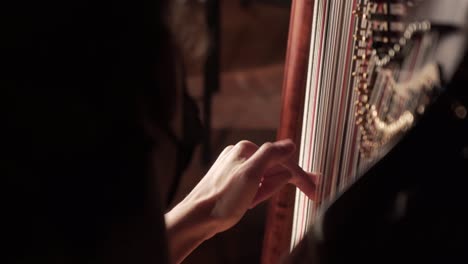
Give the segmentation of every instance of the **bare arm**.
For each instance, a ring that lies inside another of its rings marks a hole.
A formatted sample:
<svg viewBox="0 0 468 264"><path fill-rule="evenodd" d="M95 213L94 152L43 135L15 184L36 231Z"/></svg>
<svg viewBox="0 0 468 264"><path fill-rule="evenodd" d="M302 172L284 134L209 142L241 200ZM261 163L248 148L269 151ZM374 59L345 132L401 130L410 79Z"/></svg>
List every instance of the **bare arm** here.
<svg viewBox="0 0 468 264"><path fill-rule="evenodd" d="M248 209L265 200L287 183L294 183L313 199L315 195L315 175L305 172L289 159L296 147L289 139L272 143L267 143L259 147L249 141L242 141L234 146L228 146L221 154L205 176L186 198L173 209L165 215L167 229L172 259L173 263L179 263L199 245L216 234L226 230L235 225L242 217Z"/></svg>

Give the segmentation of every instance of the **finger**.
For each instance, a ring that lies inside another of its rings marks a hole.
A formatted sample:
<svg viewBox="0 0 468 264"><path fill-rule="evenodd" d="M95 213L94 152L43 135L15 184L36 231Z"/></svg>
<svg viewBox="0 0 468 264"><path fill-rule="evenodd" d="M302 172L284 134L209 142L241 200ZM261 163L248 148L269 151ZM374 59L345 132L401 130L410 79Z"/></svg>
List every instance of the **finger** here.
<svg viewBox="0 0 468 264"><path fill-rule="evenodd" d="M271 143L266 143L261 146L244 164L245 168L244 169L249 172L248 175L258 178L266 172L266 170L287 160L293 152L295 148L294 143L290 140L284 140Z"/></svg>
<svg viewBox="0 0 468 264"><path fill-rule="evenodd" d="M241 140L243 141L238 142L235 146L231 153L235 156L234 158L246 160L250 158L259 148L255 143L245 140Z"/></svg>
<svg viewBox="0 0 468 264"><path fill-rule="evenodd" d="M215 161L210 169L210 171L216 170L217 167L224 162L224 161L229 155L234 147L233 145L229 145L220 153L218 157Z"/></svg>
<svg viewBox="0 0 468 264"><path fill-rule="evenodd" d="M235 152L234 156L235 155L241 156L247 158L251 156L258 148L259 147L255 144L249 141L244 140L239 142L235 145L230 145L228 146L221 152L216 161L224 159L224 158L230 154Z"/></svg>
<svg viewBox="0 0 468 264"><path fill-rule="evenodd" d="M255 207L260 203L269 198L287 184L290 179L291 179L292 175L290 171L281 165L278 165L271 169L267 171L267 172L264 176L256 195L252 202L251 208Z"/></svg>
<svg viewBox="0 0 468 264"><path fill-rule="evenodd" d="M239 175L241 176L243 184L243 190L245 201L247 201L245 208L249 208L257 193L261 177L268 168L272 168L276 165L280 165L281 161L285 161L291 155L294 150L294 144L289 140L272 143L265 143L247 160L238 168Z"/></svg>
<svg viewBox="0 0 468 264"><path fill-rule="evenodd" d="M303 173L305 174L300 174L300 176L296 175L292 177L291 183L293 184L298 188L310 199L316 201L318 201L317 192L317 186L314 180L312 179L314 179L316 175L308 172Z"/></svg>
<svg viewBox="0 0 468 264"><path fill-rule="evenodd" d="M228 146L224 148L224 149L219 155L217 160L220 159L221 159L227 155L234 147L233 145L228 145Z"/></svg>
<svg viewBox="0 0 468 264"><path fill-rule="evenodd" d="M284 166L291 170L292 176L289 182L293 184L301 190L309 199L317 201L317 194L318 176L317 174L304 171L301 167L291 160L287 162L283 163Z"/></svg>

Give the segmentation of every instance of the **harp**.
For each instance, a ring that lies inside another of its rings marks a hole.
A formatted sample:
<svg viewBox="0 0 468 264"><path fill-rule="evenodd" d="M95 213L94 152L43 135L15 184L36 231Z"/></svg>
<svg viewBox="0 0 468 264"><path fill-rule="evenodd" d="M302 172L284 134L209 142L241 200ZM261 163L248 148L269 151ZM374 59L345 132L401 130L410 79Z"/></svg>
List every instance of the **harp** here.
<svg viewBox="0 0 468 264"><path fill-rule="evenodd" d="M291 138L301 148L297 160L302 169L319 173L321 177L319 185L319 199L314 203L298 190L291 186L286 187L270 200L261 263L276 263L301 240L313 222L321 208L340 194L395 146L408 130L415 125L437 95L443 91L443 83L451 78L465 50L465 34L454 34L465 30L467 1L441 1L421 0L417 1L375 0L330 1L326 0L295 0L292 5L282 97L282 113L278 138Z"/></svg>

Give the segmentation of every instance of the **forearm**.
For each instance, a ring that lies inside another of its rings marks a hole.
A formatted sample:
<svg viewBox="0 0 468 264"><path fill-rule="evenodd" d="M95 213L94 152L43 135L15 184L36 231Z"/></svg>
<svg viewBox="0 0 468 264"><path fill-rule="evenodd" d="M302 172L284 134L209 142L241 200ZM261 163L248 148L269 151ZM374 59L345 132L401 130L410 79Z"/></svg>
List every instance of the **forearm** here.
<svg viewBox="0 0 468 264"><path fill-rule="evenodd" d="M193 205L193 203L186 202L182 202L164 216L165 218L171 258L171 263L180 263L197 247L203 242L216 234L216 223L210 216L209 209L202 205Z"/></svg>
<svg viewBox="0 0 468 264"><path fill-rule="evenodd" d="M266 199L292 179L301 178L293 181L302 190L308 191L310 196L314 196L315 188L314 175L306 173L295 164L290 164L290 157L295 147L291 140L285 140L272 143L265 144L260 147L248 141L242 141L234 146L228 146L221 154L205 176L186 198L165 216L172 259L173 263L179 263L199 245L216 234L232 227L238 222L249 208Z"/></svg>

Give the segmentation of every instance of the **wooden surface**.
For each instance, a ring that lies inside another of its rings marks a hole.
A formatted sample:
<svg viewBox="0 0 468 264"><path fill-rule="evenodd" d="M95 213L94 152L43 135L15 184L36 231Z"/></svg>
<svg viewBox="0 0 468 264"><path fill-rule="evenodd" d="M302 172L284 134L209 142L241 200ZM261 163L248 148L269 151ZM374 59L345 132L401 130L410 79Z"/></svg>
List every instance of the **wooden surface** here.
<svg viewBox="0 0 468 264"><path fill-rule="evenodd" d="M313 7L313 0L294 0L292 6L288 42L287 55L285 63L285 71L282 94L282 110L279 128L277 134L277 139L291 138L299 147L300 141L300 132L302 120L303 103L304 99L307 74L311 27L311 22ZM294 205L295 187L291 186L287 186L276 195L270 199L266 225L262 256L262 263L265 264L277 263L289 250L290 245L292 224Z"/></svg>

